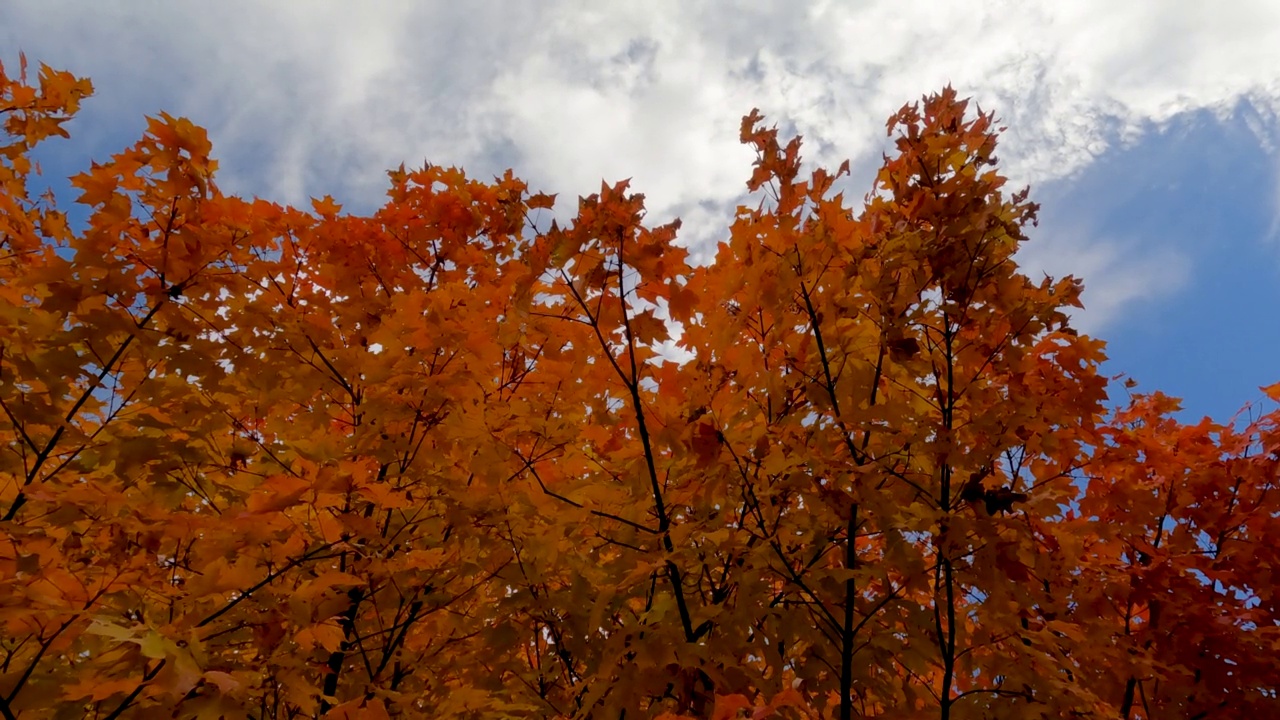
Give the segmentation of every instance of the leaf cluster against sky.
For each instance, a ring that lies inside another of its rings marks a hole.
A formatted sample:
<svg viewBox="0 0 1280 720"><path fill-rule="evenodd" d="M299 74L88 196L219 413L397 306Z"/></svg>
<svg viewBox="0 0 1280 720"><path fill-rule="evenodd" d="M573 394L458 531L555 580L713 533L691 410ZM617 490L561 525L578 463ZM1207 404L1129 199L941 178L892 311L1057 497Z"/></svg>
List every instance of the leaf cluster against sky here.
<svg viewBox="0 0 1280 720"><path fill-rule="evenodd" d="M540 224L538 212L557 203L509 173L484 183L441 165L391 171L387 203L369 214L351 214L327 196L302 209L222 193L205 131L185 118L151 117L142 139L71 179L88 218L72 224L51 195L32 194L32 148L63 130L91 86L46 66L30 77L25 66L0 78L0 233L0 717L642 717L1129 718L1267 716L1277 713L1277 602L1271 577L1280 542L1276 495L1280 411L1265 407L1237 426L1179 423L1174 401L1158 393L1130 397L1098 372L1104 345L1071 325L1083 286L1075 277L1030 279L1013 260L1038 209L997 172L995 124L947 89L896 112L887 125L893 147L864 203L851 208L833 187L849 168L801 173L800 144L748 115L739 138L756 156L748 186L756 202L740 207L712 263L694 266L676 240L679 223L648 224L643 199L623 181L579 200L571 221ZM675 341L692 359L664 363L658 349Z"/></svg>

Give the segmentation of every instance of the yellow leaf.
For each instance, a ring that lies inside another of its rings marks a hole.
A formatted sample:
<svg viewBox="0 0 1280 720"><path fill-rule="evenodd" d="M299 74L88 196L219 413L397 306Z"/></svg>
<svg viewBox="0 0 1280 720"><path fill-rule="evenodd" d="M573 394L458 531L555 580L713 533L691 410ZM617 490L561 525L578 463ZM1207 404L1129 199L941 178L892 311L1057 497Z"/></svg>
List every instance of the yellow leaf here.
<svg viewBox="0 0 1280 720"><path fill-rule="evenodd" d="M336 621L327 621L311 628L312 635L319 644L327 651L332 653L338 650L345 638L345 634Z"/></svg>
<svg viewBox="0 0 1280 720"><path fill-rule="evenodd" d="M158 632L151 630L144 635L140 643L141 651L145 657L153 659L161 659L172 653L177 648L174 644Z"/></svg>
<svg viewBox="0 0 1280 720"><path fill-rule="evenodd" d="M134 640L136 634L134 630L118 626L99 619L94 619L90 625L85 631L86 633L108 637L120 641Z"/></svg>

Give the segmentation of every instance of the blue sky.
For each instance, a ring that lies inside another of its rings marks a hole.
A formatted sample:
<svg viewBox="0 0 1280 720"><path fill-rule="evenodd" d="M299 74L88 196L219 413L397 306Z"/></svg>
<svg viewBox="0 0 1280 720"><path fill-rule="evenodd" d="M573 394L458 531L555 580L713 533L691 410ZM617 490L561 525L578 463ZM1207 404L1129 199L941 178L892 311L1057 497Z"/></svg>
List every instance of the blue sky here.
<svg viewBox="0 0 1280 720"><path fill-rule="evenodd" d="M684 218L683 237L697 252L718 240L742 195L752 155L737 143L738 120L753 107L806 138L807 158L831 166L852 157L865 187L884 147L883 120L901 105L950 83L999 115L1009 127L999 157L1016 184L1030 183L1043 215L1020 259L1029 272L1083 276L1086 308L1076 323L1109 343L1110 371L1184 398L1188 420L1207 414L1223 421L1280 376L1280 152L1280 4L1273 0L1012 2L1005 0L940 3L921 0L600 3L587 0L347 3L326 1L185 3L11 0L0 6L0 60L16 71L17 53L92 77L98 90L64 141L44 157L49 176L72 173L137 139L147 114L178 113L211 130L223 189L293 203L330 193L353 209L370 209L381 201L386 168L429 160L488 177L510 167L536 187L569 198L597 190L601 179L633 178L633 188L646 194L652 219Z"/></svg>

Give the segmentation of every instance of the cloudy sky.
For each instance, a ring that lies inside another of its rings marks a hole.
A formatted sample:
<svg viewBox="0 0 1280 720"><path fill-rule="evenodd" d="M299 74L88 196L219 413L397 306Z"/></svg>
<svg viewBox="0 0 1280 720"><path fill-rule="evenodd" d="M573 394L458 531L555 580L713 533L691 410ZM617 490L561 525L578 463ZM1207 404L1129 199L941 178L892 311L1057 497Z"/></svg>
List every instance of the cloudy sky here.
<svg viewBox="0 0 1280 720"><path fill-rule="evenodd" d="M535 188L571 198L627 176L647 197L652 221L684 218L683 242L702 250L719 240L744 192L752 154L736 142L740 118L755 106L785 130L805 135L808 160L832 166L850 157L865 189L885 144L884 121L897 107L950 83L1008 124L1000 155L1006 172L1043 204L1042 221L1020 258L1029 271L1082 275L1087 287L1080 325L1109 342L1109 370L1186 399L1186 417L1226 419L1280 376L1280 6L1275 0L1075 0L1064 2L878 0L602 2L598 0L358 2L230 0L202 3L153 0L9 0L0 5L0 61L15 69L18 54L91 77L98 89L65 141L44 160L47 174L70 175L138 138L146 115L168 110L210 129L224 190L293 203L329 193L356 211L380 205L387 168L430 160L486 178L511 167Z"/></svg>

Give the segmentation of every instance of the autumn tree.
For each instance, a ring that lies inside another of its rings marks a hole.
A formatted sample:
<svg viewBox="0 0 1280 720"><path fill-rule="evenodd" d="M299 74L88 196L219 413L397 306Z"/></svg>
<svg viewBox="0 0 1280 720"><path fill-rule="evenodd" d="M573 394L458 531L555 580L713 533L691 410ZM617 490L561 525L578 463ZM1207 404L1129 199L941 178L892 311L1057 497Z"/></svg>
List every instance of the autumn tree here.
<svg viewBox="0 0 1280 720"><path fill-rule="evenodd" d="M16 78L0 71L0 410L0 718L780 717L991 718L1272 716L1277 711L1276 492L1280 413L1272 409L1228 425L1178 423L1173 399L1144 393L1109 411L1102 343L1073 330L1068 309L1081 305L1078 280L1031 280L1014 260L1037 211L1025 191L1009 192L996 168L994 119L946 90L896 112L887 127L896 144L864 201L852 207L835 187L846 170L805 169L798 139L783 140L754 112L743 121L742 140L757 151L749 192L711 264L691 266L674 224L647 224L643 198L621 182L580 200L573 216L510 174L485 183L440 165L391 171L387 203L367 216L349 213L327 196L302 209L222 194L206 133L188 120L160 114L137 143L71 179L86 219L73 222L39 186L35 146L62 130L92 86L46 66L31 79L23 58Z"/></svg>

